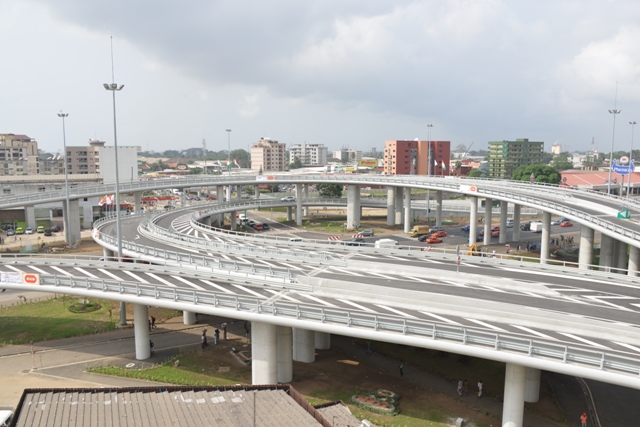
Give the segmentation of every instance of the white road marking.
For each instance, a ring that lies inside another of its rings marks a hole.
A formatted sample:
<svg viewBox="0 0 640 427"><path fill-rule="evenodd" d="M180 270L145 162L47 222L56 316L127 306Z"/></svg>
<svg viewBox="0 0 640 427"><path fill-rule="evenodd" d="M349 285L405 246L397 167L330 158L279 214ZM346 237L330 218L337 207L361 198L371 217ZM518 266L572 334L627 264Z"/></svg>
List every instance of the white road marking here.
<svg viewBox="0 0 640 427"><path fill-rule="evenodd" d="M296 295L312 300L316 302L324 305L330 307L334 308L338 308L339 307L335 305L328 302L312 296L305 294L296 294Z"/></svg>
<svg viewBox="0 0 640 427"><path fill-rule="evenodd" d="M197 229L193 229L194 235L197 239L199 237L199 233Z"/></svg>
<svg viewBox="0 0 640 427"><path fill-rule="evenodd" d="M424 258L421 260L431 263L440 264L444 264L444 262L433 260L428 258Z"/></svg>
<svg viewBox="0 0 640 427"><path fill-rule="evenodd" d="M489 290L500 293L507 293L506 291L489 286L483 285L479 285L480 288L488 289Z"/></svg>
<svg viewBox="0 0 640 427"><path fill-rule="evenodd" d="M363 277L363 275L358 273L353 272L346 270L341 269L333 266L329 266L328 268L336 271L352 275L356 276Z"/></svg>
<svg viewBox="0 0 640 427"><path fill-rule="evenodd" d="M415 277L411 276L401 276L416 281L424 283L434 284L434 282L430 281Z"/></svg>
<svg viewBox="0 0 640 427"><path fill-rule="evenodd" d="M230 260L232 259L228 256L224 254L220 254L220 257L221 255L224 259L228 260Z"/></svg>
<svg viewBox="0 0 640 427"><path fill-rule="evenodd" d="M121 271L138 281L144 284L149 284L149 282L135 274L129 271L123 270Z"/></svg>
<svg viewBox="0 0 640 427"><path fill-rule="evenodd" d="M378 273L372 272L370 274L378 276L384 278L392 280L397 280L397 277L393 277Z"/></svg>
<svg viewBox="0 0 640 427"><path fill-rule="evenodd" d="M397 314L407 318L418 319L417 317L401 311L393 308L378 304L373 304L381 308Z"/></svg>
<svg viewBox="0 0 640 427"><path fill-rule="evenodd" d="M6 265L5 267L6 267L17 272L23 273L23 271L15 267L10 265ZM31 268L41 273L42 274L49 274L47 273L46 273L42 270L38 269L37 267L29 266L29 268Z"/></svg>
<svg viewBox="0 0 640 427"><path fill-rule="evenodd" d="M45 275L50 275L50 274L39 268L34 266L29 266L29 268L33 269L33 270ZM15 270L20 272L22 271L12 266L7 266L7 267Z"/></svg>
<svg viewBox="0 0 640 427"><path fill-rule="evenodd" d="M458 322L456 322L447 318L431 313L427 312L419 311L421 313L429 316L449 324L456 325L462 325Z"/></svg>
<svg viewBox="0 0 640 427"><path fill-rule="evenodd" d="M622 346L637 352L640 353L640 348L634 346L629 344L618 342L616 342L614 341L615 344Z"/></svg>
<svg viewBox="0 0 640 427"><path fill-rule="evenodd" d="M386 255L388 256L385 256L385 258L396 259L394 260L405 261L410 261L407 259L398 257L390 255Z"/></svg>
<svg viewBox="0 0 640 427"><path fill-rule="evenodd" d="M79 267L74 267L74 269L88 276L89 277L98 279L99 277Z"/></svg>
<svg viewBox="0 0 640 427"><path fill-rule="evenodd" d="M246 264L251 264L253 263L249 261L244 258L237 256L236 255L236 259L241 261L242 262Z"/></svg>
<svg viewBox="0 0 640 427"><path fill-rule="evenodd" d="M376 311L363 306L354 302L347 300L341 299L337 299L337 300L357 308L364 311L374 313L376 313Z"/></svg>
<svg viewBox="0 0 640 427"><path fill-rule="evenodd" d="M176 279L196 289L201 290L205 290L205 288L199 286L179 276L172 275L171 277Z"/></svg>
<svg viewBox="0 0 640 427"><path fill-rule="evenodd" d="M291 297L287 295L285 295L280 292L270 289L265 289L266 291L275 295L279 295L279 296L295 303L297 303L301 304L302 302Z"/></svg>
<svg viewBox="0 0 640 427"><path fill-rule="evenodd" d="M610 350L608 347L598 344L594 342L577 336L572 334L560 332L563 335L578 341L580 341L586 344L604 349L608 349Z"/></svg>
<svg viewBox="0 0 640 427"><path fill-rule="evenodd" d="M246 288L245 286L239 285L231 285L243 291L258 297L264 299L266 299L266 296L250 289Z"/></svg>
<svg viewBox="0 0 640 427"><path fill-rule="evenodd" d="M274 267L275 265L266 261L265 261L261 259L257 259L254 261L259 262L270 267Z"/></svg>
<svg viewBox="0 0 640 427"><path fill-rule="evenodd" d="M237 295L234 292L224 287L214 283L208 280L202 279L200 279L200 281L208 285L216 288L225 293L233 295Z"/></svg>
<svg viewBox="0 0 640 427"><path fill-rule="evenodd" d="M206 239L204 240L211 241L211 239L208 235L208 234L203 232L203 234L202 232L204 238Z"/></svg>
<svg viewBox="0 0 640 427"><path fill-rule="evenodd" d="M529 328L523 326L515 325L509 325L511 326L522 330L526 332L546 339L555 340L557 341L557 339L539 332Z"/></svg>
<svg viewBox="0 0 640 427"><path fill-rule="evenodd" d="M503 329L498 327L479 320L474 319L464 318L469 321L488 328L494 330L503 332L507 332L507 331Z"/></svg>
<svg viewBox="0 0 640 427"><path fill-rule="evenodd" d="M603 300L607 298L608 297L583 296L585 297L585 298L605 304L625 311L634 311L632 309ZM617 299L634 299L636 298L626 297L618 297ZM616 299L615 297L610 297L610 299Z"/></svg>
<svg viewBox="0 0 640 427"><path fill-rule="evenodd" d="M175 284L168 281L152 273L148 272L145 273L145 274L157 281L161 283L165 284L171 287L177 287Z"/></svg>
<svg viewBox="0 0 640 427"><path fill-rule="evenodd" d="M300 271L304 270L302 268L292 265L282 262L279 263L291 269Z"/></svg>
<svg viewBox="0 0 640 427"><path fill-rule="evenodd" d="M359 257L370 258L375 259L379 257L375 256L367 255L363 254L360 253L356 255Z"/></svg>
<svg viewBox="0 0 640 427"><path fill-rule="evenodd" d="M451 281L443 280L440 282L452 285L458 287L468 287L467 285Z"/></svg>
<svg viewBox="0 0 640 427"><path fill-rule="evenodd" d="M97 270L108 276L118 281L124 281L124 279L104 269L99 269Z"/></svg>
<svg viewBox="0 0 640 427"><path fill-rule="evenodd" d="M59 272L64 275L71 277L73 277L74 276L67 271L60 268L56 266L51 266L51 268Z"/></svg>

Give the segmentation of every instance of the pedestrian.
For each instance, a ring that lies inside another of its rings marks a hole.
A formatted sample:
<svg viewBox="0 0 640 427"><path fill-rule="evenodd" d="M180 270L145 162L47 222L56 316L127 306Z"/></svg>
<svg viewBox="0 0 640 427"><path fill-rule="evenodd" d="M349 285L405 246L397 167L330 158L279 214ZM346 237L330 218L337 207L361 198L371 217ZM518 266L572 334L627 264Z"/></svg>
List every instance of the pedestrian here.
<svg viewBox="0 0 640 427"><path fill-rule="evenodd" d="M468 396L468 383L467 379L464 380L463 389L463 394L466 396Z"/></svg>
<svg viewBox="0 0 640 427"><path fill-rule="evenodd" d="M367 342L367 351L366 351L368 355L371 355L371 343L369 339Z"/></svg>
<svg viewBox="0 0 640 427"><path fill-rule="evenodd" d="M154 353L154 345L153 341L150 340L150 352L152 356Z"/></svg>
<svg viewBox="0 0 640 427"><path fill-rule="evenodd" d="M518 245L518 254L521 250L521 245Z"/></svg>
<svg viewBox="0 0 640 427"><path fill-rule="evenodd" d="M224 323L220 326L222 326L223 334L223 339L226 340L227 340L227 323Z"/></svg>
<svg viewBox="0 0 640 427"><path fill-rule="evenodd" d="M483 382L482 379L480 379L477 385L478 389L478 397L480 398L482 395L483 386Z"/></svg>
<svg viewBox="0 0 640 427"><path fill-rule="evenodd" d="M219 329L216 328L214 332L214 345L218 345L219 341L220 333Z"/></svg>
<svg viewBox="0 0 640 427"><path fill-rule="evenodd" d="M151 316L151 328L154 329L156 328L155 321L156 323L156 318L153 316Z"/></svg>
<svg viewBox="0 0 640 427"><path fill-rule="evenodd" d="M404 363L401 359L399 366L400 376L403 377L403 373Z"/></svg>
<svg viewBox="0 0 640 427"><path fill-rule="evenodd" d="M249 329L248 322L246 321L244 321L245 336L248 338L249 336Z"/></svg>
<svg viewBox="0 0 640 427"><path fill-rule="evenodd" d="M148 321L149 332L150 330L151 332L152 326L152 322L150 318Z"/></svg>
<svg viewBox="0 0 640 427"><path fill-rule="evenodd" d="M203 350L208 346L206 334L207 329L204 329L201 338L201 346Z"/></svg>
<svg viewBox="0 0 640 427"><path fill-rule="evenodd" d="M583 413L580 418L581 420L581 427L587 427L587 420L588 418L586 412L583 412Z"/></svg>
<svg viewBox="0 0 640 427"><path fill-rule="evenodd" d="M463 392L463 380L461 379L459 379L457 387L457 392L459 396L462 396Z"/></svg>

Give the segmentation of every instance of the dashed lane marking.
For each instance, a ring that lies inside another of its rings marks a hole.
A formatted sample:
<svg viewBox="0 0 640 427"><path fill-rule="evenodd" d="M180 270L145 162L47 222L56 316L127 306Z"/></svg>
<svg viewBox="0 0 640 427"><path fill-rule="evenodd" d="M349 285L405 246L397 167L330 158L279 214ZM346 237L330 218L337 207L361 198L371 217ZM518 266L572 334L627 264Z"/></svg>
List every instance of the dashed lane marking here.
<svg viewBox="0 0 640 427"><path fill-rule="evenodd" d="M266 299L265 295L259 293L245 287L241 285L231 285L245 292L253 295L258 297L262 299Z"/></svg>
<svg viewBox="0 0 640 427"><path fill-rule="evenodd" d="M135 274L129 271L123 270L122 272L128 275L138 281L144 284L149 284L149 282Z"/></svg>
<svg viewBox="0 0 640 427"><path fill-rule="evenodd" d="M337 267L331 266L329 266L329 269L337 271L343 273L353 275L353 276L364 277L364 275L346 270L341 269Z"/></svg>
<svg viewBox="0 0 640 427"><path fill-rule="evenodd" d="M165 284L171 287L177 287L175 284L168 281L152 273L148 272L145 273L145 274L157 281L161 283Z"/></svg>
<svg viewBox="0 0 640 427"><path fill-rule="evenodd" d="M464 318L469 321L488 328L493 330L503 332L507 332L507 331L503 329L485 322L478 320L474 319Z"/></svg>
<svg viewBox="0 0 640 427"><path fill-rule="evenodd" d="M434 284L434 282L411 276L401 276L412 280L424 283Z"/></svg>
<svg viewBox="0 0 640 427"><path fill-rule="evenodd" d="M363 306L354 302L348 300L340 299L336 299L339 301L357 308L364 311L372 313L376 313L376 311Z"/></svg>
<svg viewBox="0 0 640 427"><path fill-rule="evenodd" d="M561 334L575 340L582 342L591 346L597 347L599 348L611 350L607 347L589 340L582 338L572 334L560 332L560 334Z"/></svg>
<svg viewBox="0 0 640 427"><path fill-rule="evenodd" d="M74 269L89 277L93 278L98 279L99 277L79 267L74 267Z"/></svg>
<svg viewBox="0 0 640 427"><path fill-rule="evenodd" d="M370 274L378 276L384 278L392 280L397 280L397 277L393 277L389 276L379 273L371 272Z"/></svg>
<svg viewBox="0 0 640 427"><path fill-rule="evenodd" d="M202 287L183 278L179 276L172 275L171 277L180 281L196 289L200 290L204 290L206 289Z"/></svg>
<svg viewBox="0 0 640 427"><path fill-rule="evenodd" d="M449 324L460 326L463 325L458 322L452 320L436 314L422 311L418 311L421 313L439 320Z"/></svg>
<svg viewBox="0 0 640 427"><path fill-rule="evenodd" d="M511 325L511 326L524 331L531 334L547 339L552 340L556 340L557 342L557 339L550 336L534 330L523 326L515 325Z"/></svg>
<svg viewBox="0 0 640 427"><path fill-rule="evenodd" d="M228 294L235 295L236 295L234 292L224 287L214 283L208 280L202 279L200 279L200 281L208 285L218 289L223 292Z"/></svg>
<svg viewBox="0 0 640 427"><path fill-rule="evenodd" d="M383 305L377 304L373 304L376 305L376 306L394 313L406 318L418 319L418 317L409 314L399 310Z"/></svg>
<svg viewBox="0 0 640 427"><path fill-rule="evenodd" d="M302 302L291 297L287 295L282 294L282 292L277 291L270 289L266 289L266 291L275 295L277 295L290 301L299 304L303 303Z"/></svg>
<svg viewBox="0 0 640 427"><path fill-rule="evenodd" d="M42 274L44 274L48 275L50 273L47 273L44 271L36 267L32 266L27 266L30 268ZM10 265L6 265L6 267L17 272L23 273L23 270L21 270L15 267Z"/></svg>
<svg viewBox="0 0 640 427"><path fill-rule="evenodd" d="M316 302L329 307L335 308L339 308L339 307L326 301L320 299L306 294L297 294L298 296L309 299Z"/></svg>
<svg viewBox="0 0 640 427"><path fill-rule="evenodd" d="M74 276L68 272L56 266L51 266L52 269L57 271L64 275L71 277Z"/></svg>
<svg viewBox="0 0 640 427"><path fill-rule="evenodd" d="M614 341L615 344L625 347L636 352L640 353L640 348L634 346L629 344L618 342L616 342Z"/></svg>
<svg viewBox="0 0 640 427"><path fill-rule="evenodd" d="M98 271L118 281L122 281L124 280L120 277L112 273L107 270L103 269L98 269Z"/></svg>

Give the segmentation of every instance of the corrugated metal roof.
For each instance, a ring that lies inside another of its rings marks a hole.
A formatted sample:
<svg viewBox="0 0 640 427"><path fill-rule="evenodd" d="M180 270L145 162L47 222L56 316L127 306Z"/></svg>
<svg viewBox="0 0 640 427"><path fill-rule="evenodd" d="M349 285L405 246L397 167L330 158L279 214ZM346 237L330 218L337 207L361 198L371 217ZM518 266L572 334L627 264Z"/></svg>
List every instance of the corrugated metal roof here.
<svg viewBox="0 0 640 427"><path fill-rule="evenodd" d="M328 421L333 425L338 426L350 426L357 427L366 425L354 416L346 405L342 401L338 401L316 406L316 410ZM373 426L375 424L368 423Z"/></svg>
<svg viewBox="0 0 640 427"><path fill-rule="evenodd" d="M45 427L59 426L140 427L152 426L195 427L203 426L224 427L246 426L267 427L272 426L313 427L330 425L314 408L301 406L289 393L299 396L290 386L269 389L250 386L243 388L213 388L209 387L195 388L183 387L103 389L26 389L16 412L16 426Z"/></svg>

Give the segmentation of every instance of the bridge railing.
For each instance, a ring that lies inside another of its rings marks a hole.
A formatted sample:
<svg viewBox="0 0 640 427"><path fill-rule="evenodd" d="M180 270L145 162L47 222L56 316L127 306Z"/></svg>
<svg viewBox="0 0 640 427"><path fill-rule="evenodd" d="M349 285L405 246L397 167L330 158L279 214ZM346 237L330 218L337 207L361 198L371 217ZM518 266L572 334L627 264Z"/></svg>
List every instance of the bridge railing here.
<svg viewBox="0 0 640 427"><path fill-rule="evenodd" d="M404 319L398 316L384 316L335 308L329 308L279 301L269 301L252 298L205 291L189 290L121 281L57 275L48 276L44 275L40 278L42 286L50 286L64 290L78 289L102 292L107 299L118 299L118 295L130 295L147 298L143 303L148 305L148 299L185 303L214 308L223 308L238 312L238 318L242 318L242 313L264 314L266 323L270 318L278 317L315 322L344 327L397 334L432 340L442 340L469 347L488 349L568 364L572 364L625 375L638 376L640 372L640 359L607 352L595 351L585 347L563 345L541 340L528 339L508 334L498 334L476 329L425 321Z"/></svg>

